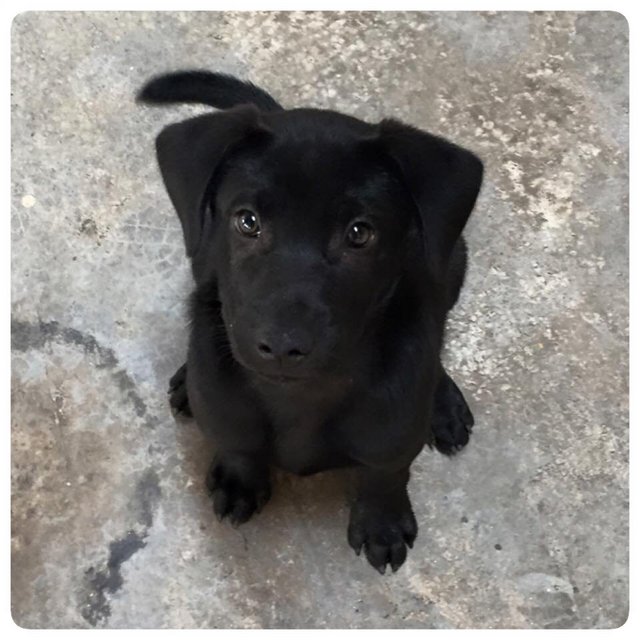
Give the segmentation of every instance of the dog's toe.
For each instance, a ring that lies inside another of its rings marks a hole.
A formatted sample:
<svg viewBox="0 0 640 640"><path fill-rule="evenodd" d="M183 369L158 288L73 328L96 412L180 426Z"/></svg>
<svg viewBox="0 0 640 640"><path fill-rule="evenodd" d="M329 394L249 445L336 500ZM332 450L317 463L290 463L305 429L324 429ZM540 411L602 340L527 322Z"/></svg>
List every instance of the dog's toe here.
<svg viewBox="0 0 640 640"><path fill-rule="evenodd" d="M348 541L358 556L363 550L368 561L380 574L385 575L387 564L394 573L400 568L407 558L407 547L411 548L417 535L417 524L408 500L406 505L394 510L382 510L357 503L352 510L348 531Z"/></svg>
<svg viewBox="0 0 640 640"><path fill-rule="evenodd" d="M237 473L237 470L221 461L214 460L206 477L206 486L213 501L213 510L220 521L227 518L234 527L247 522L255 513L259 513L269 499L271 494L268 474L258 473L246 476Z"/></svg>

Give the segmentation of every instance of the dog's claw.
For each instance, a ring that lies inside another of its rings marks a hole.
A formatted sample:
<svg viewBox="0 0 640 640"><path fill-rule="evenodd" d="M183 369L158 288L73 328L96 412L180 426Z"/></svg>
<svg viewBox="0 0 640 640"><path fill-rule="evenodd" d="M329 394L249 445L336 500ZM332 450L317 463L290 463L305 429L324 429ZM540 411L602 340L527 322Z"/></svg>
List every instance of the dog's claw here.
<svg viewBox="0 0 640 640"><path fill-rule="evenodd" d="M352 508L348 532L348 542L358 556L363 548L367 560L381 575L385 575L388 564L394 574L404 563L407 556L407 547L411 548L417 534L417 524L407 497L406 504L396 510L390 511L357 503Z"/></svg>
<svg viewBox="0 0 640 640"><path fill-rule="evenodd" d="M224 460L215 460L212 464L206 477L206 486L213 501L213 510L220 523L226 518L235 529L249 520L254 513L258 513L264 506L270 498L270 491L268 470L248 474L239 472L233 464L227 465Z"/></svg>

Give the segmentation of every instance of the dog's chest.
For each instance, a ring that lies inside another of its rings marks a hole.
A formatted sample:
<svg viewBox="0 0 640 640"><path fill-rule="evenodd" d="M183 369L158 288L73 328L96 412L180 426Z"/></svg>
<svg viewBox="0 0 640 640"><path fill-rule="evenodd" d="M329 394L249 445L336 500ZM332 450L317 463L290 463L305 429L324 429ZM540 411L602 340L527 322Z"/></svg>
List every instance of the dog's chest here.
<svg viewBox="0 0 640 640"><path fill-rule="evenodd" d="M332 449L324 436L324 430L325 424L314 421L300 422L296 425L279 423L272 426L272 451L273 461L278 467L300 475L305 475L317 472L327 467L330 460L333 460Z"/></svg>
<svg viewBox="0 0 640 640"><path fill-rule="evenodd" d="M339 411L340 405L345 395L344 390L340 393L312 394L301 394L296 397L277 394L271 394L264 400L270 420L272 458L274 464L288 471L302 475L310 474L333 467L348 465L348 459L332 435L332 420Z"/></svg>

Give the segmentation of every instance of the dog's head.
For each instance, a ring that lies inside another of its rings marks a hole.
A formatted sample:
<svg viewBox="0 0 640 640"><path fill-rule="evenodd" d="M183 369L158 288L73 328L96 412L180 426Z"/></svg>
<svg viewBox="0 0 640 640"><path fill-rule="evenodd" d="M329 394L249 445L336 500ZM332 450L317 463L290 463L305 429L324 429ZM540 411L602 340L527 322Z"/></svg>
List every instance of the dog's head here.
<svg viewBox="0 0 640 640"><path fill-rule="evenodd" d="M225 328L236 360L261 376L296 379L308 378L347 368L369 332L379 330L379 321L403 278L444 281L448 259L474 205L482 178L482 164L473 154L442 139L391 120L375 126L334 112L301 109L264 114L249 104L169 126L157 138L157 153L165 184L182 223L188 255L192 258L197 285L216 282Z"/></svg>

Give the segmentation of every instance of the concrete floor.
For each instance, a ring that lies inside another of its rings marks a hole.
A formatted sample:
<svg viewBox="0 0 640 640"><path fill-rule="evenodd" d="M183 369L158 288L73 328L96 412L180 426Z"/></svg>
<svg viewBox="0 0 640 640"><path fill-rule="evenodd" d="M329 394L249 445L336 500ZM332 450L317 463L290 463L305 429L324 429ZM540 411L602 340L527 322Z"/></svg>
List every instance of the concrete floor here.
<svg viewBox="0 0 640 640"><path fill-rule="evenodd" d="M13 617L24 627L616 627L626 620L628 605L628 148L627 23L616 13L388 13L111 13L25 13L13 24L13 194L12 253ZM167 379L184 360L186 339L185 296L191 283L180 230L156 169L152 140L163 125L203 109L185 107L158 109L135 106L133 93L151 74L178 67L204 67L238 74L266 87L287 106L332 107L372 121L391 115L448 137L475 150L485 160L486 181L467 234L471 253L469 281L450 323L446 362L470 400L478 424L469 447L453 461L426 450L416 462L410 488L421 532L406 564L396 575L381 577L347 546L344 473L330 473L303 479L279 474L273 501L259 517L237 530L215 520L201 481L212 453L194 423L173 421L166 399Z"/></svg>

